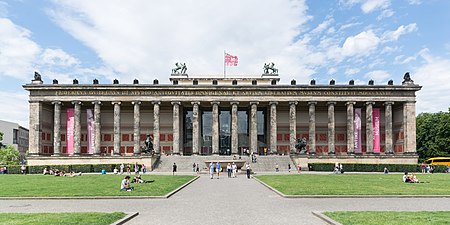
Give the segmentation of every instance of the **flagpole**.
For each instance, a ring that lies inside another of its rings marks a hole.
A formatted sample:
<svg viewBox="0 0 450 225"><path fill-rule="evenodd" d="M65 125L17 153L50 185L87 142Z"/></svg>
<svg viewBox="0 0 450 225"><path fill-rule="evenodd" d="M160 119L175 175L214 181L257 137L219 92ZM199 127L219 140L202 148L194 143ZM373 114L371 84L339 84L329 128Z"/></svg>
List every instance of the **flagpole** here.
<svg viewBox="0 0 450 225"><path fill-rule="evenodd" d="M226 76L226 52L224 49L224 79Z"/></svg>

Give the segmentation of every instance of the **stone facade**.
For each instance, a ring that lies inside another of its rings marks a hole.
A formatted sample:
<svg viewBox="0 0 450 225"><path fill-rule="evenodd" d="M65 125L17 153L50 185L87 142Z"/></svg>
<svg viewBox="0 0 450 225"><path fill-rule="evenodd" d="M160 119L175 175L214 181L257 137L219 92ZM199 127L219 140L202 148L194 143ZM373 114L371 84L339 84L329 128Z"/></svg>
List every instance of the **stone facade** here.
<svg viewBox="0 0 450 225"><path fill-rule="evenodd" d="M315 162L327 161L329 157L344 158L353 162L356 156L362 158L361 162L365 161L377 162L387 157L391 162L417 162L415 136L415 92L421 90L420 86L410 83L399 85L295 85L280 85L278 76L261 76L254 78L197 78L184 75L172 75L170 84L89 84L62 85L33 82L23 87L30 92L30 124L29 153L32 157L30 163L36 163L44 159L48 162L50 156L71 158L78 162L85 162L88 157L98 157L108 159L112 157L141 157L142 147L147 134L153 137L154 154L197 155L219 155L242 154L247 150L260 155L273 154L298 154L295 144L299 138L306 138L308 142L305 158ZM67 155L67 109L74 108L74 154ZM354 109L361 109L361 133L362 149L361 153L355 153ZM94 111L93 152L88 150L88 138L86 112L87 108ZM380 153L374 151L373 109L379 110Z"/></svg>

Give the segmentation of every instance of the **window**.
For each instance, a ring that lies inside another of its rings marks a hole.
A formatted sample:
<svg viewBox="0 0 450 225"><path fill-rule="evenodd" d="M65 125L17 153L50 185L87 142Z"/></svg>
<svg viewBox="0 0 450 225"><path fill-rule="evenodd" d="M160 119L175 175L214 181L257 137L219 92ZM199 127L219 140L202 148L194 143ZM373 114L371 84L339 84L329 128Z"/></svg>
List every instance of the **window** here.
<svg viewBox="0 0 450 225"><path fill-rule="evenodd" d="M198 80L193 80L193 85L198 85Z"/></svg>
<svg viewBox="0 0 450 225"><path fill-rule="evenodd" d="M214 85L218 85L218 81L217 80L213 80L212 83Z"/></svg>
<svg viewBox="0 0 450 225"><path fill-rule="evenodd" d="M257 81L256 80L252 80L252 85L257 85Z"/></svg>
<svg viewBox="0 0 450 225"><path fill-rule="evenodd" d="M232 85L237 85L237 80L233 80L232 83Z"/></svg>
<svg viewBox="0 0 450 225"><path fill-rule="evenodd" d="M18 129L13 129L13 144L19 144L17 143L18 137Z"/></svg>

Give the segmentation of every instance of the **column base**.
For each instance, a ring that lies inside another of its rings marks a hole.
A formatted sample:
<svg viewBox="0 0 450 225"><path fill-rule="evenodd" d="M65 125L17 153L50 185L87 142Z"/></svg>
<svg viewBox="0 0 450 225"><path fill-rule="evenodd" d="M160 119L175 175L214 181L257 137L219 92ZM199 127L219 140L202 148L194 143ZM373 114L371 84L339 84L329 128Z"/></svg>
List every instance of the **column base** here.
<svg viewBox="0 0 450 225"><path fill-rule="evenodd" d="M394 152L385 152L385 155L394 155Z"/></svg>
<svg viewBox="0 0 450 225"><path fill-rule="evenodd" d="M92 155L92 156L97 157L101 156L101 154L99 153L95 153L93 154Z"/></svg>
<svg viewBox="0 0 450 225"><path fill-rule="evenodd" d="M176 155L180 156L182 154L178 153L174 153L171 155Z"/></svg>
<svg viewBox="0 0 450 225"><path fill-rule="evenodd" d="M141 153L133 153L134 156L141 156Z"/></svg>
<svg viewBox="0 0 450 225"><path fill-rule="evenodd" d="M56 154L51 155L51 157L58 157L62 155L58 153Z"/></svg>
<svg viewBox="0 0 450 225"><path fill-rule="evenodd" d="M74 153L73 156L77 156L77 157L81 155L80 153Z"/></svg>

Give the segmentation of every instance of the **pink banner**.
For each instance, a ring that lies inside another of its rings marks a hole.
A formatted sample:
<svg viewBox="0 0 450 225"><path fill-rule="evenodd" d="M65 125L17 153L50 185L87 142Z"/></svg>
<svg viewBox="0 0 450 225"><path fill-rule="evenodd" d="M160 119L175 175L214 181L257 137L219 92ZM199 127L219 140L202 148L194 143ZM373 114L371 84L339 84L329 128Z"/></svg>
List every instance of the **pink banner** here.
<svg viewBox="0 0 450 225"><path fill-rule="evenodd" d="M378 108L373 108L373 118L372 122L373 128L373 152L376 153L380 153L380 109Z"/></svg>
<svg viewBox="0 0 450 225"><path fill-rule="evenodd" d="M67 154L73 155L74 153L74 108L68 108L67 111L66 125L67 124L66 138Z"/></svg>
<svg viewBox="0 0 450 225"><path fill-rule="evenodd" d="M87 109L87 142L88 140L87 147L89 155L94 153L94 121L93 110L91 109Z"/></svg>
<svg viewBox="0 0 450 225"><path fill-rule="evenodd" d="M354 111L354 152L357 153L362 153L362 149L361 144L362 140L361 139L361 108L355 108Z"/></svg>

